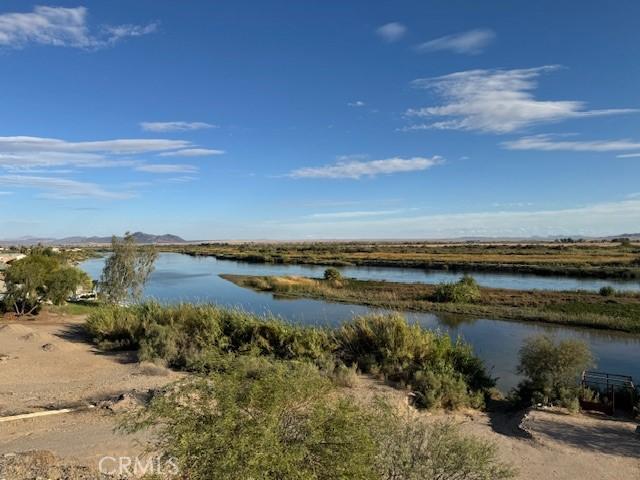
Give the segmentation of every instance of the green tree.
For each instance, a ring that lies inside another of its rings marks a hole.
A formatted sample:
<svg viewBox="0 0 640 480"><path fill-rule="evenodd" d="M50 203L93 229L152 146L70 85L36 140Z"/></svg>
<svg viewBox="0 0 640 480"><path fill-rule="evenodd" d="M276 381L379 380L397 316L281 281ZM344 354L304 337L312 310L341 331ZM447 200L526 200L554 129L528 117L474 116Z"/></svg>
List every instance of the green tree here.
<svg viewBox="0 0 640 480"><path fill-rule="evenodd" d="M24 258L12 262L5 273L5 280L7 293L4 301L5 305L12 309L19 315L34 313L44 301L50 301L55 304L61 304L80 287L89 287L91 282L88 276L82 271L75 267L68 265L61 256L54 253L49 249L40 249L36 248Z"/></svg>
<svg viewBox="0 0 640 480"><path fill-rule="evenodd" d="M573 408L577 402L579 393L579 379L582 372L594 365L593 356L585 342L572 339L556 342L551 337L544 335L540 335L526 339L520 350L520 361L517 372L527 377L518 387L520 398L525 401L547 404L556 404Z"/></svg>
<svg viewBox="0 0 640 480"><path fill-rule="evenodd" d="M111 303L121 303L129 299L137 300L141 297L143 288L154 268L154 264L157 257L157 250L152 246L138 246L133 235L127 232L123 238L119 240L116 236L112 236L112 253L106 260L99 284L99 291L102 297Z"/></svg>

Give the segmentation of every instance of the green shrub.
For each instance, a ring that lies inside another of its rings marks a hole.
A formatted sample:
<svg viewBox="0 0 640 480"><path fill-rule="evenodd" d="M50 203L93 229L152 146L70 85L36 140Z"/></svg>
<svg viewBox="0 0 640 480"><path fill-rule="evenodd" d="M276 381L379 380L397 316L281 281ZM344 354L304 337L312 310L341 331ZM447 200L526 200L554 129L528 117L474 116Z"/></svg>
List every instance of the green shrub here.
<svg viewBox="0 0 640 480"><path fill-rule="evenodd" d="M270 361L264 358L242 357L231 361L225 370L203 378L191 378L168 388L165 394L156 396L149 406L124 418L122 429L131 432L153 426L156 440L155 449L178 464L180 479L209 480L214 472L217 479L251 478L257 480L285 479L316 480L350 479L379 480L443 478L478 479L505 479L513 476L511 469L498 462L494 445L461 434L452 423L432 424L402 416L382 401L364 406L336 394L330 381L311 365L297 362Z"/></svg>
<svg viewBox="0 0 640 480"><path fill-rule="evenodd" d="M599 293L601 296L606 297L612 296L616 293L614 288L610 286L604 286L600 288Z"/></svg>
<svg viewBox="0 0 640 480"><path fill-rule="evenodd" d="M404 317L395 313L391 315L371 315L357 318L353 321L344 325L336 331L337 355L348 365L357 365L358 369L366 373L380 374L389 381L410 387L416 393L418 405L423 407L456 408L463 406L482 407L484 392L495 384L486 373L481 361L474 356L470 347L460 342L452 342L448 335L426 330L417 325L409 325Z"/></svg>
<svg viewBox="0 0 640 480"><path fill-rule="evenodd" d="M377 468L380 476L374 477L383 480L425 480L429 479L494 480L513 478L516 472L510 467L497 461L497 449L493 444L468 436L463 436L457 425L452 422L438 422L430 425L422 418L401 416L391 411L382 417L382 423L389 425L379 438L378 444L380 453L377 459Z"/></svg>
<svg viewBox="0 0 640 480"><path fill-rule="evenodd" d="M356 370L382 376L391 382L411 388L418 393L420 406L450 408L464 406L481 407L484 392L494 384L487 374L481 361L473 355L472 348L461 342L452 342L448 335L426 330L417 325L409 325L405 318L398 314L361 316L333 331L325 329L293 325L278 319L258 317L242 311L207 305L189 305L161 306L155 302L128 307L102 307L88 317L87 328L96 343L105 349L122 348L137 349L141 361L162 361L174 368L205 373L223 369L227 354L262 356L285 360L307 361L320 367L338 383L351 383Z"/></svg>
<svg viewBox="0 0 640 480"><path fill-rule="evenodd" d="M437 286L436 289L431 298L432 301L440 303L450 302L453 303L472 303L478 301L481 296L480 288L474 278L468 275L464 275L457 283L442 283Z"/></svg>
<svg viewBox="0 0 640 480"><path fill-rule="evenodd" d="M342 280L342 275L340 271L336 268L332 267L328 268L324 271L324 279L330 281Z"/></svg>
<svg viewBox="0 0 640 480"><path fill-rule="evenodd" d="M152 302L129 307L107 306L100 308L89 316L86 325L89 333L97 344L106 349L128 348L139 350L139 359L151 361L161 359L174 368L202 371L214 370L221 354L232 353L252 353L284 359L295 359L318 360L332 351L332 341L327 331L316 328L294 326L275 318L261 318L237 309L228 309L210 305L199 305L185 304L165 306Z"/></svg>
<svg viewBox="0 0 640 480"><path fill-rule="evenodd" d="M547 405L559 405L569 408L574 407L580 393L579 384L579 379L583 371L593 366L593 357L586 343L572 339L556 342L551 338L545 335L528 338L520 349L520 361L517 372L527 377L518 385L518 396L523 402L536 403Z"/></svg>

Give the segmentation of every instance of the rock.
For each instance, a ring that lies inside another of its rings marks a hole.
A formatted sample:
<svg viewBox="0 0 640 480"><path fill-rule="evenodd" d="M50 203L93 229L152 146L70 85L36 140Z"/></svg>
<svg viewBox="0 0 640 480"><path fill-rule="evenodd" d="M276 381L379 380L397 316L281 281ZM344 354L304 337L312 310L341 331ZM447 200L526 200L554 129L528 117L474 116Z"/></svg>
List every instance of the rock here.
<svg viewBox="0 0 640 480"><path fill-rule="evenodd" d="M55 346L54 345L50 343L45 343L47 344L42 345L41 349L45 351L50 351L55 350Z"/></svg>

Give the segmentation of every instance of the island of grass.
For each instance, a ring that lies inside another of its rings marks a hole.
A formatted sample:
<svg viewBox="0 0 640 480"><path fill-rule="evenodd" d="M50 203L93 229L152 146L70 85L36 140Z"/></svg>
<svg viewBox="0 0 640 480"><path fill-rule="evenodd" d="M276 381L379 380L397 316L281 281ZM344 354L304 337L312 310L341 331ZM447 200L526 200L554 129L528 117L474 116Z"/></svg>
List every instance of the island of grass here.
<svg viewBox="0 0 640 480"><path fill-rule="evenodd" d="M563 242L445 243L423 242L361 242L234 243L207 243L196 245L161 246L162 251L181 253L196 256L211 256L222 259L255 263L323 265L330 266L363 266L413 268L432 270L466 271L529 274L552 276L631 279L640 278L640 245L629 242Z"/></svg>
<svg viewBox="0 0 640 480"><path fill-rule="evenodd" d="M351 303L392 310L453 313L510 320L541 322L640 333L640 294L614 292L604 289L600 292L568 291L525 291L479 287L471 277L464 277L458 283L437 285L349 279L329 275L324 279L301 277L226 275L221 277L239 286L272 293L279 296L312 298L335 302Z"/></svg>

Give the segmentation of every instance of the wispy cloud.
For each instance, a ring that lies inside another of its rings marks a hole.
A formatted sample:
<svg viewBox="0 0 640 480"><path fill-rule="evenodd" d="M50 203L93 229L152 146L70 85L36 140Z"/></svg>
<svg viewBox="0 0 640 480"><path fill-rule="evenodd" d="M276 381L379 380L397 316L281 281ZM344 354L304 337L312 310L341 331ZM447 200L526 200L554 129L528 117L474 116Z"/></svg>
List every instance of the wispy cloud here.
<svg viewBox="0 0 640 480"><path fill-rule="evenodd" d="M407 31L407 27L400 23L396 22L392 22L381 26L375 30L377 34L385 41L389 43L395 42L399 40L405 35Z"/></svg>
<svg viewBox="0 0 640 480"><path fill-rule="evenodd" d="M460 54L479 54L495 39L496 35L491 29L475 29L464 32L443 36L420 44L415 47L418 52L425 53L439 51L449 51Z"/></svg>
<svg viewBox="0 0 640 480"><path fill-rule="evenodd" d="M215 125L203 122L168 121L170 122L141 122L140 126L144 131L159 132L190 131L195 130L217 128L217 126Z"/></svg>
<svg viewBox="0 0 640 480"><path fill-rule="evenodd" d="M59 199L93 198L108 199L128 199L135 195L130 192L123 192L109 191L94 183L82 182L69 179L53 177L30 176L18 175L0 175L0 185L22 188L32 188L46 191L39 196L44 198Z"/></svg>
<svg viewBox="0 0 640 480"><path fill-rule="evenodd" d="M617 158L635 158L640 157L640 153L631 153L629 154L623 154L617 155Z"/></svg>
<svg viewBox="0 0 640 480"><path fill-rule="evenodd" d="M47 45L61 47L70 47L86 49L95 49L110 46L127 37L136 37L157 31L157 23L152 23L145 25L126 25L112 26L104 25L92 32L87 23L87 9L83 7L70 8L41 6L35 6L32 12L22 13L8 13L0 14L0 46L5 46L13 48L22 48L31 44Z"/></svg>
<svg viewBox="0 0 640 480"><path fill-rule="evenodd" d="M172 177L164 180L164 182L169 183L175 183L180 184L185 183L189 183L197 180L197 177L186 175L182 175L184 176Z"/></svg>
<svg viewBox="0 0 640 480"><path fill-rule="evenodd" d="M226 152L223 150L211 149L199 148L190 148L188 149L183 149L179 150L160 153L159 156L172 157L199 157L206 156L221 155Z"/></svg>
<svg viewBox="0 0 640 480"><path fill-rule="evenodd" d="M366 106L366 103L360 100L358 100L356 101L347 103L348 106L351 107L362 107Z"/></svg>
<svg viewBox="0 0 640 480"><path fill-rule="evenodd" d="M640 149L640 142L625 139L619 140L596 140L594 141L558 140L558 136L546 134L523 137L515 140L502 142L503 147L510 150L528 150L551 151L597 152L608 152Z"/></svg>
<svg viewBox="0 0 640 480"><path fill-rule="evenodd" d="M385 159L368 161L354 160L341 160L334 164L315 167L308 167L297 169L289 173L287 176L295 178L358 179L365 177L373 177L381 175L425 170L442 162L442 158L437 156L429 158L423 157L401 158L397 157Z"/></svg>
<svg viewBox="0 0 640 480"><path fill-rule="evenodd" d="M5 191L0 191L0 196L6 196L11 195L15 192Z"/></svg>
<svg viewBox="0 0 640 480"><path fill-rule="evenodd" d="M23 136L0 137L0 167L12 170L19 170L32 169L36 167L57 167L61 166L86 167L120 167L137 165L140 161L132 157L137 155L152 154L181 157L189 157L211 155L223 153L219 150L197 148L190 142L182 140L158 139L116 139L112 140L72 142L59 139Z"/></svg>
<svg viewBox="0 0 640 480"><path fill-rule="evenodd" d="M588 110L582 101L545 101L536 99L532 93L537 87L537 79L541 74L558 70L558 66L550 65L536 68L507 70L469 70L438 77L413 80L412 85L417 88L431 90L444 99L446 103L442 105L407 110L406 115L411 118L429 119L444 118L444 120L408 126L403 130L437 129L450 130L471 130L499 134L513 132L537 124L561 121L565 119L638 112L637 108Z"/></svg>
<svg viewBox="0 0 640 480"><path fill-rule="evenodd" d="M137 171L152 173L159 173L163 174L170 173L194 173L198 171L197 167L193 165L183 164L146 164L135 167Z"/></svg>

